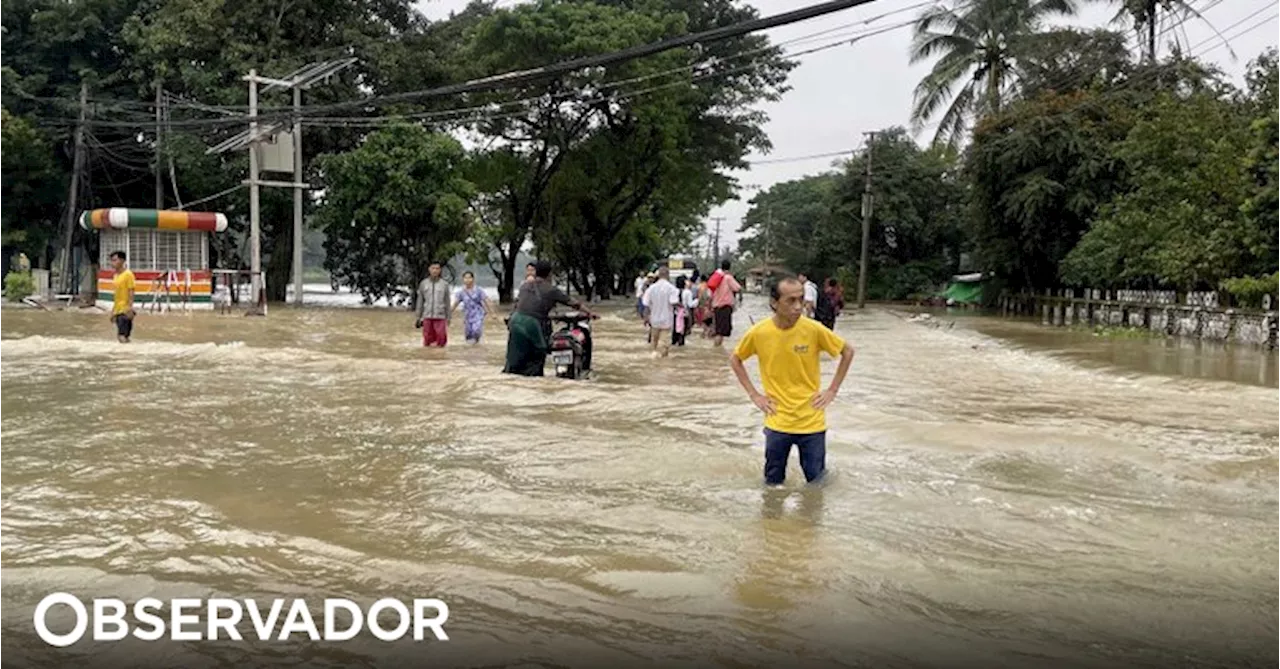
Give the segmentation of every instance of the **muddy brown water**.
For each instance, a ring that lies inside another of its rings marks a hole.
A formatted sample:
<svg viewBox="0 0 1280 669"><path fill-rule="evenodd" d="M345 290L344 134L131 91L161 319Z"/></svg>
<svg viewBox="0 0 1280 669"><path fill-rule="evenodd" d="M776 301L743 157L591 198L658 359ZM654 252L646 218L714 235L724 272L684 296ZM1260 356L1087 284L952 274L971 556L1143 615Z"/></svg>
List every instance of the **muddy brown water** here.
<svg viewBox="0 0 1280 669"><path fill-rule="evenodd" d="M584 383L502 376L503 328L498 320L481 346L467 347L455 322L447 350L424 350L407 314L381 309L279 309L262 319L206 314L141 316L131 345L117 345L105 316L5 310L0 345L3 433L0 515L4 666L145 665L223 667L302 663L308 666L1245 666L1277 663L1277 401L1273 357L1242 378L1239 360L1177 364L1179 349L1160 354L1174 365L1146 369L1132 342L1061 343L1020 325L969 319L949 329L925 327L878 308L841 320L836 329L858 348L849 379L829 414L829 482L806 490L793 455L784 490L763 490L760 418L735 383L722 351L697 338L663 362L646 357L643 330L619 307L596 324L598 380ZM191 643L43 645L33 633L32 608L42 596L60 589L82 597L349 597L438 597L450 604L449 641L416 644ZM751 297L738 315L736 334L767 314L765 304Z"/></svg>

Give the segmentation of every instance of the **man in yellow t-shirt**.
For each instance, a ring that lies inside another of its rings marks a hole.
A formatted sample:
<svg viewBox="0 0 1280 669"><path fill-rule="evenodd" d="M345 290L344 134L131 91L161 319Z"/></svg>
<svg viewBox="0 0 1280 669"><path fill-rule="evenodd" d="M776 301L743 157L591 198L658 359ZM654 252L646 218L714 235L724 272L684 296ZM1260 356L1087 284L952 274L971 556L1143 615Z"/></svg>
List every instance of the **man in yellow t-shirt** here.
<svg viewBox="0 0 1280 669"><path fill-rule="evenodd" d="M773 317L756 324L744 334L729 359L733 371L755 405L765 413L765 480L767 485L782 485L787 464L792 444L798 447L800 463L807 482L814 483L825 473L826 409L835 398L852 362L854 351L853 347L821 324L803 315L805 304L805 287L798 279L787 278L772 286L770 297ZM819 362L820 352L841 358L830 387L819 393L821 376ZM759 357L759 367L764 393L757 391L746 370L743 362L753 356Z"/></svg>
<svg viewBox="0 0 1280 669"><path fill-rule="evenodd" d="M118 340L122 343L129 343L133 326L133 320L136 313L134 309L135 277L131 270L125 268L126 254L122 251L114 251L110 257L111 265L115 273L113 280L113 304L111 319L117 326Z"/></svg>

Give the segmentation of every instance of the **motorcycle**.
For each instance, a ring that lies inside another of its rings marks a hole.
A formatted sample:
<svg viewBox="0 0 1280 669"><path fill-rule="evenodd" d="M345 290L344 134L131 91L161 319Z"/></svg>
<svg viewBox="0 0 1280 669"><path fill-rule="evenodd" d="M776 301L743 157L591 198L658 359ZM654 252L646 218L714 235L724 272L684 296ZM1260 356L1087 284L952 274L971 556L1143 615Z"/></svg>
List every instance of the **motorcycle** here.
<svg viewBox="0 0 1280 669"><path fill-rule="evenodd" d="M553 321L564 324L560 329L552 333L550 340L550 357L555 369L555 377L576 380L584 379L591 371L591 360L592 346L590 321L598 317L577 311L573 311L549 317Z"/></svg>

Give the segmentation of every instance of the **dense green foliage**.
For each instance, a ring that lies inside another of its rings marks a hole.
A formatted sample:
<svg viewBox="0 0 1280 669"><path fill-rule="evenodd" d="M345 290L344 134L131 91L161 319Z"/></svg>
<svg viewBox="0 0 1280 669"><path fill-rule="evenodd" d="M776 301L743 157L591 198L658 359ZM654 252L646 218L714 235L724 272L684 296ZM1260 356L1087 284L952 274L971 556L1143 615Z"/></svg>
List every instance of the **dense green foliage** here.
<svg viewBox="0 0 1280 669"><path fill-rule="evenodd" d="M22 118L13 116L6 110L0 110L0 143L4 148L2 155L3 191L0 200L4 205L0 210L0 233L4 246L37 258L43 254L57 231L56 222L61 212L61 203L66 193L62 177L56 168L54 155L48 137Z"/></svg>
<svg viewBox="0 0 1280 669"><path fill-rule="evenodd" d="M37 287L34 276L28 271L11 271L5 276L4 283L5 295L8 300L12 302L20 302L35 293Z"/></svg>
<svg viewBox="0 0 1280 669"><path fill-rule="evenodd" d="M936 284L959 269L963 229L963 188L956 177L953 155L944 148L921 150L900 127L877 136L870 149L875 177L872 181L874 204L869 250L868 295L876 299L902 299ZM744 219L742 248L757 257L768 256L771 261L815 277L838 276L855 272L861 245L862 207L867 153L846 162L841 171L775 185L752 200L752 208Z"/></svg>
<svg viewBox="0 0 1280 669"><path fill-rule="evenodd" d="M860 252L861 196L867 152L872 154L874 201L867 296L871 299L899 299L937 293L948 276L959 271L990 271L1001 289L1040 291L1065 287L1224 290L1240 304L1257 305L1265 292L1275 293L1278 248L1276 51L1268 51L1251 63L1246 90L1233 88L1214 68L1178 55L1156 63L1136 63L1113 34L1063 31L1041 41L1058 51L1037 53L1019 65L1021 93L1002 99L999 111L983 110L963 152L949 152L952 136L941 137L935 148L924 152L893 130L835 171L777 185L757 196L744 222L744 251L824 276L856 277Z"/></svg>
<svg viewBox="0 0 1280 669"><path fill-rule="evenodd" d="M349 152L322 156L319 166L331 186L321 204L318 219L327 236L325 267L334 278L360 292L367 300L400 297L405 276L412 287L426 277L429 265L460 253L469 226L468 206L475 186L462 177L465 152L457 139L413 125L404 124L381 129L369 135L361 146Z"/></svg>
<svg viewBox="0 0 1280 669"><path fill-rule="evenodd" d="M736 184L727 174L752 150L769 147L754 102L778 98L791 65L760 35L749 35L487 92L453 96L405 97L373 107L349 105L306 119L304 179L323 188L323 197L307 203L307 219L327 232L327 269L369 298L395 294L419 276L427 257L459 251L496 269L505 299L521 272L515 261L531 241L537 255L558 260L580 291L607 295L629 283L626 275L688 245L709 208L731 196ZM49 263L71 164L71 136L81 82L89 88L87 172L77 209L104 206L154 207L156 171L165 179L164 207L214 197L201 207L227 213L233 232L214 236L215 262L223 266L247 266L247 191L236 188L248 174L245 152L208 155L207 148L243 130L248 70L278 78L311 61L355 56L356 66L305 92L304 106L315 107L413 91L594 55L756 18L756 10L723 0L600 1L558 0L500 8L480 1L443 21L427 22L407 0L296 2L280 5L193 0L158 3L136 0L20 0L3 6L5 63L4 138L13 148L5 157L5 245ZM271 299L281 299L288 284L291 256L292 197L286 189L261 190L263 253ZM288 93L263 91L258 104L266 120L287 120ZM154 95L163 88L167 116L161 152L155 151ZM476 149L468 156L443 138L465 136ZM710 56L724 60L711 68L698 67ZM76 233L88 248L94 236Z"/></svg>

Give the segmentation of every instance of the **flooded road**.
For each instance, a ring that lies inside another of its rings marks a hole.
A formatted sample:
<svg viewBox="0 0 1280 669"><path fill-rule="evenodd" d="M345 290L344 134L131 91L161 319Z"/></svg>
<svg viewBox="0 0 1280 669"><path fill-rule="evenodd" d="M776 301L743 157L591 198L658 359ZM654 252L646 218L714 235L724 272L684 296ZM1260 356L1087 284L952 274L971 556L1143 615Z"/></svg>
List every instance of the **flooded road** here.
<svg viewBox="0 0 1280 669"><path fill-rule="evenodd" d="M597 323L596 381L581 383L501 375L505 331L497 320L480 347L465 347L457 320L447 350L425 350L404 311L273 308L267 320L209 314L140 316L132 345L116 345L106 316L5 310L0 344L3 432L0 514L5 666L263 666L931 666L1274 666L1277 658L1277 388L1270 386L1108 368L966 327L931 329L873 309L836 325L858 350L845 388L829 412L828 485L806 491L793 455L784 491L763 491L761 419L732 377L721 351L698 339L663 362L647 358L643 329L620 307ZM42 645L32 630L31 610L41 597L58 589L91 597L350 597L439 597L450 605L449 642L390 644L363 641L302 649L300 642ZM753 297L737 317L735 337L768 309Z"/></svg>

